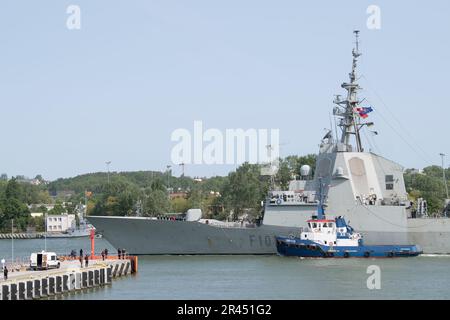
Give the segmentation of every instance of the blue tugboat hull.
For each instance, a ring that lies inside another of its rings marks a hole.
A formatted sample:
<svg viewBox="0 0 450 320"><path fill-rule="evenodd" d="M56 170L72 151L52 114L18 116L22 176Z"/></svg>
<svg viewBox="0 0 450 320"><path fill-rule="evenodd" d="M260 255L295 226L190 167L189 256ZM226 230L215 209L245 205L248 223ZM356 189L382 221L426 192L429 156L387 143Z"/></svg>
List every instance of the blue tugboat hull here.
<svg viewBox="0 0 450 320"><path fill-rule="evenodd" d="M370 246L360 245L356 247L331 246L321 245L309 240L294 239L282 237L277 237L277 249L279 254L283 256L311 258L383 258L406 257L413 257L418 256L423 253L420 247L413 245L404 245L406 246L396 245Z"/></svg>

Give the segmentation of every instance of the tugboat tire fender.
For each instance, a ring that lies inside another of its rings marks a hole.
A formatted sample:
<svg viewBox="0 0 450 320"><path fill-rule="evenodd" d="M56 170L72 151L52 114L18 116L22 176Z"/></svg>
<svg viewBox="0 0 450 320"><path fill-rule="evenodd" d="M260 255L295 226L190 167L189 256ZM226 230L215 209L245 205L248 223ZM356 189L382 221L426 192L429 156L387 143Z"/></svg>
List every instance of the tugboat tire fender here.
<svg viewBox="0 0 450 320"><path fill-rule="evenodd" d="M344 258L349 258L350 256L351 255L347 252L344 253Z"/></svg>
<svg viewBox="0 0 450 320"><path fill-rule="evenodd" d="M365 258L369 258L370 256L370 252L365 252L364 255Z"/></svg>

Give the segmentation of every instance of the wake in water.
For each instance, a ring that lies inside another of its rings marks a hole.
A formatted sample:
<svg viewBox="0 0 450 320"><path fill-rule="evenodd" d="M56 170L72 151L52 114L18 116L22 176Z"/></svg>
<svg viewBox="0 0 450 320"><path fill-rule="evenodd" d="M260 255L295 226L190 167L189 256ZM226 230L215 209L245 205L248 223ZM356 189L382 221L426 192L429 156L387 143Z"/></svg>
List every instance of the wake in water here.
<svg viewBox="0 0 450 320"><path fill-rule="evenodd" d="M422 257L427 257L427 258L431 257L442 258L446 258L450 257L450 255L448 254L423 254L419 256Z"/></svg>

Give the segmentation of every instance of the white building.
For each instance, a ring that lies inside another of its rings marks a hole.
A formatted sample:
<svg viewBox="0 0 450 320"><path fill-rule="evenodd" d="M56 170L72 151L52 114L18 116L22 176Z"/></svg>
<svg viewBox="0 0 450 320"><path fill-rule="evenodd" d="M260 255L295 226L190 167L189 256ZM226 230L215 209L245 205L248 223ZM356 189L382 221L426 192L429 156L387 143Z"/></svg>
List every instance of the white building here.
<svg viewBox="0 0 450 320"><path fill-rule="evenodd" d="M76 219L74 214L65 214L61 215L48 215L47 218L47 232L65 232L69 229L75 229L76 225Z"/></svg>
<svg viewBox="0 0 450 320"><path fill-rule="evenodd" d="M29 215L33 218L42 217L44 216L44 213L38 212L33 212Z"/></svg>

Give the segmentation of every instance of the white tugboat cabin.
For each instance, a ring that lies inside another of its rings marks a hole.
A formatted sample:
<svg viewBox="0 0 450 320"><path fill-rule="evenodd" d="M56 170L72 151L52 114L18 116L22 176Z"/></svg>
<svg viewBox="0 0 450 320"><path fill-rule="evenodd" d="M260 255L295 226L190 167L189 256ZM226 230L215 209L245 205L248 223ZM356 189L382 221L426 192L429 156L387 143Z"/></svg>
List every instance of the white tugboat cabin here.
<svg viewBox="0 0 450 320"><path fill-rule="evenodd" d="M314 219L307 222L308 226L308 230L301 233L301 240L308 240L318 244L333 247L337 246L354 247L358 247L362 238L361 234L355 233L354 234L352 229L347 226L343 218L340 217L335 220L320 220Z"/></svg>

